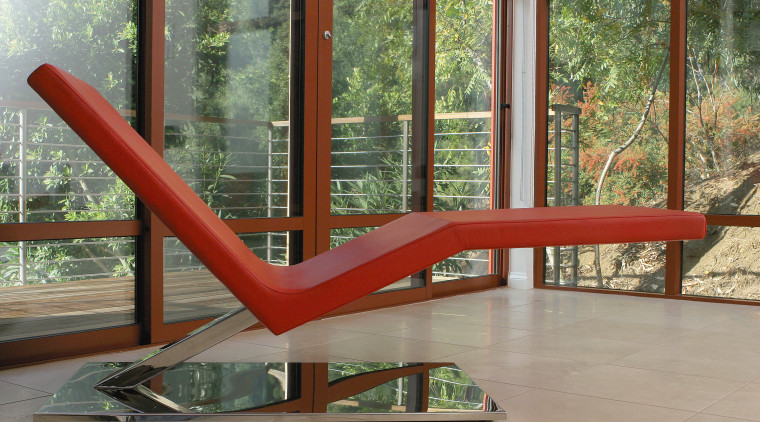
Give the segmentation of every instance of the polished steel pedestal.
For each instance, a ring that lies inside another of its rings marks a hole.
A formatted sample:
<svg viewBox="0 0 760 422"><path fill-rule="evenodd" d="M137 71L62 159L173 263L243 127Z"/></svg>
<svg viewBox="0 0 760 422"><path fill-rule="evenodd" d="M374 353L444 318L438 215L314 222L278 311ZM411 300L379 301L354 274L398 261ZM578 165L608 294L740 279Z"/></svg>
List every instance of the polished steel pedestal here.
<svg viewBox="0 0 760 422"><path fill-rule="evenodd" d="M34 421L223 421L227 420L278 421L296 420L301 421L486 421L506 419L506 413L457 366L449 363L263 363L259 362L211 363L184 362L169 369L145 383L129 389L103 389L95 384L129 363L104 363L90 363L81 368L34 416Z"/></svg>

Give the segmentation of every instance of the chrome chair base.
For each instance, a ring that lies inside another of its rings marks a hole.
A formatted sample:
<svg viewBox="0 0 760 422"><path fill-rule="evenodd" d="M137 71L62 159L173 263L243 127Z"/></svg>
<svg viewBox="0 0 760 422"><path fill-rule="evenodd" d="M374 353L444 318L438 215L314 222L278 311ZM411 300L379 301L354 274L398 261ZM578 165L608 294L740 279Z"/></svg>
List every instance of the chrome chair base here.
<svg viewBox="0 0 760 422"><path fill-rule="evenodd" d="M287 363L238 362L230 363L186 362L191 358L256 323L256 318L245 308L238 308L190 333L183 339L163 347L133 363L90 363L81 368L34 416L34 421L210 421L231 420L282 421L289 420L312 421L439 421L448 420L487 421L505 419L506 413L460 369L453 364L441 363Z"/></svg>
<svg viewBox="0 0 760 422"><path fill-rule="evenodd" d="M191 332L182 339L162 347L122 369L117 371L98 382L95 387L102 390L124 390L133 389L166 370L218 344L253 325L258 321L246 307L240 307L219 317Z"/></svg>
<svg viewBox="0 0 760 422"><path fill-rule="evenodd" d="M130 388L104 389L95 387L105 377L132 364L126 363L86 363L34 416L35 422L56 421L224 421L228 420L283 421L489 421L506 419L506 413L457 366L449 363L407 363L385 362L310 363L238 362L229 363L183 362L170 367L148 381Z"/></svg>

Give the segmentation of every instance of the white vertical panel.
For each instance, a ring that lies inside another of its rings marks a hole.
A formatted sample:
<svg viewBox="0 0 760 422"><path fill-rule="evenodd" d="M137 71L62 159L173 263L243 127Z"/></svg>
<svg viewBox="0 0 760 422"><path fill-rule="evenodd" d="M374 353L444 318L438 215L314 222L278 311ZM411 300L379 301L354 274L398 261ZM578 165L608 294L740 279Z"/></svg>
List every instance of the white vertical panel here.
<svg viewBox="0 0 760 422"><path fill-rule="evenodd" d="M533 172L535 156L535 114L536 80L536 0L514 0L513 52L512 121L511 199L511 207L516 208L525 208L534 206L534 176ZM533 288L533 256L532 249L512 249L510 253L509 274L509 286L513 288Z"/></svg>

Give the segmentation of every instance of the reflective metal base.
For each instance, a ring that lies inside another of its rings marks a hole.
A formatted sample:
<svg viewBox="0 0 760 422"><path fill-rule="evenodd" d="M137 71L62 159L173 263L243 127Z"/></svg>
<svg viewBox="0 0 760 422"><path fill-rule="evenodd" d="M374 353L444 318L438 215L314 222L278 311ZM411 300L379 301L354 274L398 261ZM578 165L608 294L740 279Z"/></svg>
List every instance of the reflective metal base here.
<svg viewBox="0 0 760 422"><path fill-rule="evenodd" d="M100 380L130 363L90 363L81 368L34 416L34 421L213 421L236 420L275 421L445 421L486 421L506 419L506 413L492 400L456 365L447 363L201 363L183 362L133 389L106 390L94 388Z"/></svg>

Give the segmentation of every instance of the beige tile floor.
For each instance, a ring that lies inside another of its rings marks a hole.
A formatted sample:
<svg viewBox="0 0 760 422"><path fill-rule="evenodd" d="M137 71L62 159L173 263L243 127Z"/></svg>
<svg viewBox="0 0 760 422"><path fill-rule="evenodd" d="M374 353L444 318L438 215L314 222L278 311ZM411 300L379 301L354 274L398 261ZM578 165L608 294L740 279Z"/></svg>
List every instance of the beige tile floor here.
<svg viewBox="0 0 760 422"><path fill-rule="evenodd" d="M585 293L505 288L422 303L317 321L278 337L263 331L245 332L197 357L209 361L349 360L372 361L453 361L467 371L508 413L509 422L584 421L669 421L714 422L760 421L760 307L755 307ZM147 350L134 350L0 371L0 421L31 421L33 412L86 361L131 360L144 354Z"/></svg>

